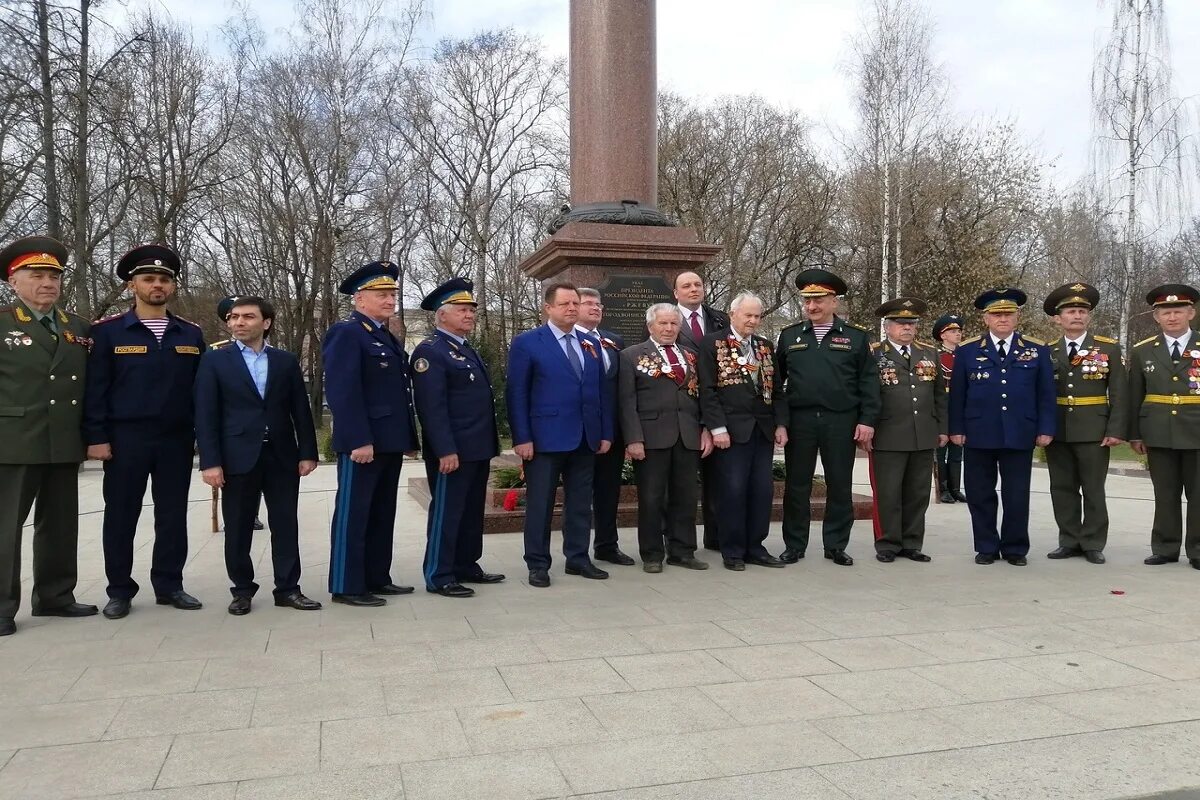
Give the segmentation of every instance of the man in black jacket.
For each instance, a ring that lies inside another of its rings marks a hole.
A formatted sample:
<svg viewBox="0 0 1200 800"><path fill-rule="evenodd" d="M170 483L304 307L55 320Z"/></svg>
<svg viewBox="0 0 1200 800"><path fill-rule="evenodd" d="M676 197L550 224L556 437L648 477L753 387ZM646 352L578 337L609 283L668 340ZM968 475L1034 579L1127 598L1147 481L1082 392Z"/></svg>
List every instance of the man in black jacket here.
<svg viewBox="0 0 1200 800"><path fill-rule="evenodd" d="M223 513L226 524L225 557L234 597L227 610L234 615L245 615L251 611L251 599L257 591L250 552L254 517L260 495L265 498L270 521L276 605L302 610L317 610L322 606L301 593L297 510L300 478L316 469L318 452L314 426L298 359L293 354L267 346L265 340L274 321L275 309L263 298L248 296L236 299L226 322L235 341L234 345L205 353L197 376L195 394L197 440L203 480L210 486L224 488Z"/></svg>

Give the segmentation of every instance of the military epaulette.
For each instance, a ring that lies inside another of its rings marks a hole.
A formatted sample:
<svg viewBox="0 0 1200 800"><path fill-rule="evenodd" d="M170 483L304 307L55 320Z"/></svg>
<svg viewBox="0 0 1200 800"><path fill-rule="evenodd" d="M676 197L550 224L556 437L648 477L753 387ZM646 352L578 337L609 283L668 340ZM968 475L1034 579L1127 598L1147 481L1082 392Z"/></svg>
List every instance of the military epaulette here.
<svg viewBox="0 0 1200 800"><path fill-rule="evenodd" d="M1023 334L1021 334L1021 338L1025 341L1037 345L1042 346L1046 346L1046 342L1036 338Z"/></svg>
<svg viewBox="0 0 1200 800"><path fill-rule="evenodd" d="M1117 339L1105 336L1098 335L1094 335L1093 337L1095 341L1107 344L1117 344L1119 343Z"/></svg>
<svg viewBox="0 0 1200 800"><path fill-rule="evenodd" d="M805 323L804 319L793 323L790 325L784 327L781 332L784 331L789 330L792 328L803 326Z"/></svg>
<svg viewBox="0 0 1200 800"><path fill-rule="evenodd" d="M868 333L872 333L871 329L865 327L847 320L842 321L849 327L854 328L863 332Z"/></svg>
<svg viewBox="0 0 1200 800"><path fill-rule="evenodd" d="M208 345L210 349L217 350L225 347L231 344L233 340L227 339L225 340L220 340L212 343Z"/></svg>
<svg viewBox="0 0 1200 800"><path fill-rule="evenodd" d="M918 339L914 341L915 345L922 347L934 349L936 350L937 347L938 346L931 342L926 342Z"/></svg>
<svg viewBox="0 0 1200 800"><path fill-rule="evenodd" d="M972 343L979 341L983 338L981 334L967 339L960 342L960 346Z"/></svg>
<svg viewBox="0 0 1200 800"><path fill-rule="evenodd" d="M181 316L175 314L174 317L180 321L186 323L190 324L198 328L202 327L197 323Z"/></svg>
<svg viewBox="0 0 1200 800"><path fill-rule="evenodd" d="M121 312L94 320L91 324L96 325L105 323L122 318L125 314L125 312Z"/></svg>
<svg viewBox="0 0 1200 800"><path fill-rule="evenodd" d="M1157 334L1137 342L1133 347L1139 347L1147 344L1152 342L1156 342L1159 338Z"/></svg>

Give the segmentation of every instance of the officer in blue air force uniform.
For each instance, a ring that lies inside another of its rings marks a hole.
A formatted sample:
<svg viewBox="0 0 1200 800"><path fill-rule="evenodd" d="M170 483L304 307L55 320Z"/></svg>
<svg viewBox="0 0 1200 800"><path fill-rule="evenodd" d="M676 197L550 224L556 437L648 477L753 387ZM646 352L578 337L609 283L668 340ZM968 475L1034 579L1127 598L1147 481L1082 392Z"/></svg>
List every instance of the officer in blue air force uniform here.
<svg viewBox="0 0 1200 800"><path fill-rule="evenodd" d="M1025 566L1029 543L1028 526L1031 467L1034 446L1047 446L1056 432L1056 389L1050 351L1044 344L1015 330L1018 310L1025 304L1026 294L1017 288L1001 288L982 293L974 303L982 313L988 332L961 344L955 354L949 402L949 431L952 442L964 447L964 472L967 499L973 527L977 564L991 564L1000 556L1014 566ZM1000 476L1004 515L1002 525L997 529L996 475Z"/></svg>
<svg viewBox="0 0 1200 800"><path fill-rule="evenodd" d="M412 378L416 409L421 426L423 455L432 498L428 511L427 536L424 570L427 591L449 597L471 597L475 591L463 583L485 584L503 582L505 575L487 573L477 564L482 554L484 506L491 460L499 454L493 392L484 359L465 339L474 329L477 304L473 296L473 281L454 277L425 296L420 308L435 313L435 331L413 349Z"/></svg>
<svg viewBox="0 0 1200 800"><path fill-rule="evenodd" d="M187 556L187 508L194 452L193 386L205 344L201 327L166 310L168 302L175 292L182 261L171 248L149 243L132 249L119 260L115 274L133 290L134 306L128 311L93 323L82 426L89 458L104 461L103 491L105 504L102 535L109 601L102 613L111 620L126 616L140 585L132 578L135 533L147 484L151 483L155 532L150 577L157 603L185 610L200 609L201 603L183 590L183 570Z"/></svg>
<svg viewBox="0 0 1200 800"><path fill-rule="evenodd" d="M355 311L346 319L331 326L323 341L326 399L333 416L333 449L337 453L338 486L332 523L329 587L334 602L356 606L382 606L386 602L380 595L410 594L414 587L395 585L390 576L398 484L404 455L418 452L415 415L411 398L408 353L386 327L396 308L398 266L380 260L364 265L344 280L338 290L353 297Z"/></svg>

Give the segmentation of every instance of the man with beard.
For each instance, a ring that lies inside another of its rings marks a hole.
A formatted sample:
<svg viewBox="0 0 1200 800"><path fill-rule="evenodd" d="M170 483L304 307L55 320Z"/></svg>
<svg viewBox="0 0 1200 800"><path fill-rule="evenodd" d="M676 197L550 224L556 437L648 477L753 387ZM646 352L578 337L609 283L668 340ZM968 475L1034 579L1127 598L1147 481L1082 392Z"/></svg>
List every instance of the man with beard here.
<svg viewBox="0 0 1200 800"><path fill-rule="evenodd" d="M120 259L115 271L135 295L131 310L99 321L92 326L93 347L89 356L83 423L88 458L104 461L104 497L103 544L109 601L102 611L107 619L126 617L140 585L132 578L134 538L148 480L151 484L155 533L150 578L157 603L185 610L198 610L202 604L183 589L183 569L187 556L187 505L194 451L193 385L205 344L201 327L170 312L166 306L175 293L182 264L177 253L165 245L149 244L133 248Z"/></svg>

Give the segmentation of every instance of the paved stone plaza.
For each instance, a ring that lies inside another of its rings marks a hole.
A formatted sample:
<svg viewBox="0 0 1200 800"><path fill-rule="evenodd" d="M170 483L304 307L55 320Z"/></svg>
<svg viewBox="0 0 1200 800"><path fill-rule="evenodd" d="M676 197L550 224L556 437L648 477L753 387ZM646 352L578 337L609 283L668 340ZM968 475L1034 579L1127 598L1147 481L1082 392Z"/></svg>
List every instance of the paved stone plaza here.
<svg viewBox="0 0 1200 800"><path fill-rule="evenodd" d="M220 534L209 534L208 488L194 481L187 588L207 604L199 613L156 607L148 593L149 514L143 515L137 577L144 589L126 620L29 618L27 590L17 635L0 642L0 799L97 797L182 800L518 798L792 798L878 800L946 798L1123 798L1200 785L1200 574L1185 564L1147 568L1150 481L1116 476L1109 483L1114 530L1105 567L1043 559L1055 542L1044 470L1034 473L1034 550L1028 567L974 565L965 505L937 506L930 510L929 564L875 562L869 523L858 523L851 546L854 568L834 567L815 546L798 566L733 573L716 567L704 573L615 567L606 583L566 577L557 563L548 591L526 586L519 533L488 536L484 566L511 578L467 601L418 593L373 610L332 606L324 586L335 470L324 465L303 483L301 528L305 591L327 607L317 614L275 608L264 590L249 617L230 617ZM100 471L90 466L83 474L80 601L104 603L100 542ZM394 579L419 584L425 514L402 490ZM769 546L781 550L777 524Z"/></svg>

